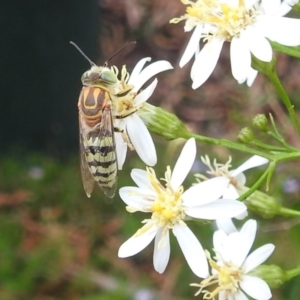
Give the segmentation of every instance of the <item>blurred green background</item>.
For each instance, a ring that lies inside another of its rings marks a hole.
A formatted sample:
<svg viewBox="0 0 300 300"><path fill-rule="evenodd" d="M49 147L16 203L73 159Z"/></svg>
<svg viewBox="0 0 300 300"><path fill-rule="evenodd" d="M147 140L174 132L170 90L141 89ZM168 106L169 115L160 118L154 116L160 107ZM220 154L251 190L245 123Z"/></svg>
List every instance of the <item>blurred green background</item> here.
<svg viewBox="0 0 300 300"><path fill-rule="evenodd" d="M181 70L177 65L189 37L183 30L182 25L169 25L168 20L184 13L184 8L179 1L143 0L45 0L33 1L0 1L0 86L1 90L0 133L0 300L78 300L126 299L143 300L166 299L192 299L195 292L188 284L199 281L188 268L177 244L172 236L171 258L166 272L161 275L155 272L152 265L153 244L134 257L120 260L117 255L118 247L137 230L145 216L138 213L129 215L118 195L112 200L106 199L97 187L90 200L85 195L80 178L78 144L77 100L81 86L80 77L89 67L88 63L68 42L72 40L77 43L94 62L100 65L130 41L137 41L136 46L128 48L110 62L120 67L125 63L130 71L139 59L149 55L153 61L166 58L175 67L173 72L158 75L159 85L149 102L176 114L190 130L205 135L235 140L239 129L250 124L257 112L272 113L290 143L299 147L293 130L289 124L283 107L279 104L276 93L264 77L259 75L251 89L237 84L230 73L229 53L226 47L212 76L200 89L193 92L189 75L191 63ZM267 242L276 244L276 251L269 261L286 269L299 265L300 242L299 221L280 218L265 220L250 214L260 222L255 248ZM280 165L269 192L286 206L300 209L299 163ZM294 103L299 107L299 61L278 54L278 72ZM157 173L162 177L167 164L173 166L180 151L183 141L168 142L154 135L158 156ZM200 144L198 151L199 156L206 154L225 163L232 154L234 168L250 157L222 148ZM131 168L145 168L135 153L129 153L124 168L119 174L119 186L134 185L129 176ZM296 278L282 288L273 291L274 299L298 300L300 291L299 279ZM211 248L212 225L195 226L190 224L205 248ZM263 169L249 171L248 185L254 182ZM199 158L194 165L193 172L205 172ZM186 182L186 187L194 181L191 175Z"/></svg>

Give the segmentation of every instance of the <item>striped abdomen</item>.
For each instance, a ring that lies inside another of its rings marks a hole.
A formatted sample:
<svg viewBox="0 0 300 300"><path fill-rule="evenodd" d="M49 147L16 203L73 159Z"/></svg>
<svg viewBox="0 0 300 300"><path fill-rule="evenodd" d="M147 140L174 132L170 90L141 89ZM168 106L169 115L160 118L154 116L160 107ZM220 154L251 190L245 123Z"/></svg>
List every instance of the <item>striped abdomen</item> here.
<svg viewBox="0 0 300 300"><path fill-rule="evenodd" d="M109 97L109 93L105 90L97 87L84 87L80 95L78 104L79 110L79 119L81 136L84 152L82 159L84 159L82 164L83 174L86 168L91 175L91 179L97 182L100 187L108 197L113 197L116 188L117 176L117 161L114 138L114 130L111 112L111 101ZM82 175L87 194L91 193L90 188L91 184L85 184L85 181L90 182L89 176Z"/></svg>
<svg viewBox="0 0 300 300"><path fill-rule="evenodd" d="M99 135L95 132L91 132L90 138L87 142L86 149L87 150L85 155L88 166L91 173L94 179L99 185L101 189L103 189L106 194L110 191L114 193L115 191L115 186L117 178L117 161L114 143L113 136L108 129L107 134Z"/></svg>

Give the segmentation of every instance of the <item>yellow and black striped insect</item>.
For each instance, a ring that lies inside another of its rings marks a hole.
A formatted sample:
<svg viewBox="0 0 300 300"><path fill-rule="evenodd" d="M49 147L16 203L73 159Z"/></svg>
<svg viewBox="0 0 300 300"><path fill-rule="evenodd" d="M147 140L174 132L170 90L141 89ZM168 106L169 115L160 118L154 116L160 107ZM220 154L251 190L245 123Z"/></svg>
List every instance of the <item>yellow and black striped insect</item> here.
<svg viewBox="0 0 300 300"><path fill-rule="evenodd" d="M84 73L81 78L83 86L78 100L79 118L80 151L81 171L82 179L85 191L88 197L90 197L94 187L94 183L97 182L102 191L109 197L113 197L115 193L117 184L117 157L114 136L114 129L112 113L112 99L111 95L114 90L114 86L118 80L116 75L112 70L107 67L107 63L102 67L94 64L82 51L75 43L71 42L77 49L91 64L91 69Z"/></svg>

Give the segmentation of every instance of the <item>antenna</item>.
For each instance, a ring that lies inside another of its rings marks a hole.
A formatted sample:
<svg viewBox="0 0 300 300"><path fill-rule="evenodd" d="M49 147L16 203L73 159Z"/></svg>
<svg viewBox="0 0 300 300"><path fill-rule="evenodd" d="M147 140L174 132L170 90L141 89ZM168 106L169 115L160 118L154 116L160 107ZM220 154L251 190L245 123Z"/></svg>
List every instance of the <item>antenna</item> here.
<svg viewBox="0 0 300 300"><path fill-rule="evenodd" d="M70 41L70 44L74 46L81 54L86 60L88 60L91 65L92 66L96 66L96 64L91 61L88 57L80 48L77 44L72 41ZM128 46L128 45L122 49L120 50L122 50ZM114 54L113 58L115 56ZM120 51L117 53L118 54Z"/></svg>
<svg viewBox="0 0 300 300"><path fill-rule="evenodd" d="M133 41L129 43L123 47L118 51L111 57L105 62L105 66L107 66L108 62L111 60L124 50L129 46L133 44L136 44L136 41Z"/></svg>

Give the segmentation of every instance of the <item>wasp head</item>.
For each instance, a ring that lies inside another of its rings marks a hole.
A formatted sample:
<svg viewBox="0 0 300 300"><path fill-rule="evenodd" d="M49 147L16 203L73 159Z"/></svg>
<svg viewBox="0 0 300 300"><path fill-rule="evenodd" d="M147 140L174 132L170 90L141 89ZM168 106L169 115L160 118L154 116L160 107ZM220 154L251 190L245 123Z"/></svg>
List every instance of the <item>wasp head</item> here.
<svg viewBox="0 0 300 300"><path fill-rule="evenodd" d="M110 69L106 67L101 67L93 65L90 70L85 72L82 76L81 79L84 86L91 86L96 85L109 86L114 84L117 83L117 77L115 73Z"/></svg>

